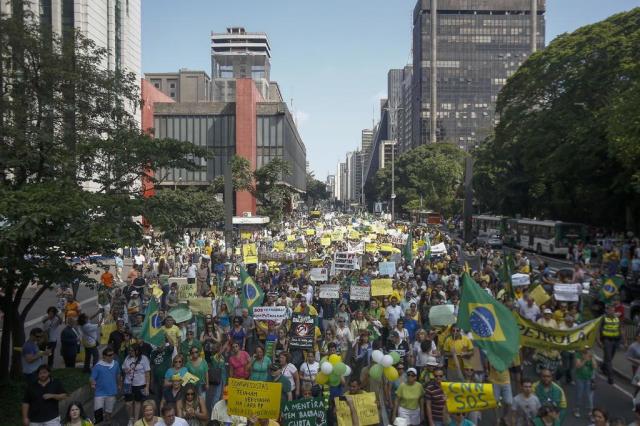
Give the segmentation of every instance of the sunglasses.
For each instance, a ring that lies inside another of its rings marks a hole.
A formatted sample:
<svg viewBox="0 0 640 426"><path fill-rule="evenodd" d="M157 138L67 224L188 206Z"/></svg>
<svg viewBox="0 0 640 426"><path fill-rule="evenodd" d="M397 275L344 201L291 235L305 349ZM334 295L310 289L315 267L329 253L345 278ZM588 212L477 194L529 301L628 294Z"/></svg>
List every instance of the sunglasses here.
<svg viewBox="0 0 640 426"><path fill-rule="evenodd" d="M174 364L181 364L184 362L182 361L174 361Z"/></svg>
<svg viewBox="0 0 640 426"><path fill-rule="evenodd" d="M188 392L187 391L186 396L193 396L196 394L193 392Z"/></svg>
<svg viewBox="0 0 640 426"><path fill-rule="evenodd" d="M442 378L445 376L441 374L439 375L434 375L435 378Z"/></svg>
<svg viewBox="0 0 640 426"><path fill-rule="evenodd" d="M408 376L418 376L414 373L408 373ZM442 377L441 375L440 377Z"/></svg>
<svg viewBox="0 0 640 426"><path fill-rule="evenodd" d="M109 357L114 356L114 353L108 353L103 356Z"/></svg>

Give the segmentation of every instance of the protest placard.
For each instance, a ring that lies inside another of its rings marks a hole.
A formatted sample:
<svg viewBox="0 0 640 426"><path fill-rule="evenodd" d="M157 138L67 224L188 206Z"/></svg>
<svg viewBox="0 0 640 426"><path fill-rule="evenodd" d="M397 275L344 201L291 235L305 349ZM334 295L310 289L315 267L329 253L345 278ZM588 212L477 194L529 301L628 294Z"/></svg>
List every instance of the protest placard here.
<svg viewBox="0 0 640 426"><path fill-rule="evenodd" d="M545 303L550 299L550 297L546 292L542 286L543 285L538 285L530 292L530 296L534 299L535 303L539 306L541 306Z"/></svg>
<svg viewBox="0 0 640 426"><path fill-rule="evenodd" d="M562 330L546 327L526 319L517 313L514 313L520 332L520 342L522 346L530 347L543 350L556 350L561 351L580 350L587 346L593 347L595 339L600 330L600 325L602 317L585 323L568 330Z"/></svg>
<svg viewBox="0 0 640 426"><path fill-rule="evenodd" d="M387 276L392 277L396 272L396 266L395 262L380 262L379 265L379 274L382 276Z"/></svg>
<svg viewBox="0 0 640 426"><path fill-rule="evenodd" d="M274 241L273 247L275 251L284 251L285 249L286 243L282 241L276 241L275 243Z"/></svg>
<svg viewBox="0 0 640 426"><path fill-rule="evenodd" d="M354 285L350 285L350 300L365 301L370 300L370 287L366 286Z"/></svg>
<svg viewBox="0 0 640 426"><path fill-rule="evenodd" d="M319 286L319 298L324 299L340 299L340 286L337 284L324 284Z"/></svg>
<svg viewBox="0 0 640 426"><path fill-rule="evenodd" d="M326 425L326 408L322 397L315 398L305 398L286 402L282 411L281 421L283 426L322 426Z"/></svg>
<svg viewBox="0 0 640 426"><path fill-rule="evenodd" d="M446 397L447 409L449 413L464 413L472 411L479 411L494 408L497 406L493 391L493 385L490 383L466 383L442 382L441 387Z"/></svg>
<svg viewBox="0 0 640 426"><path fill-rule="evenodd" d="M381 279L375 279L371 281L371 296L378 296L391 295L393 291L392 284L392 279L386 278Z"/></svg>
<svg viewBox="0 0 640 426"><path fill-rule="evenodd" d="M290 347L308 349L313 348L314 334L314 320L311 316L298 313L294 313L292 320Z"/></svg>
<svg viewBox="0 0 640 426"><path fill-rule="evenodd" d="M197 283L188 283L186 278L169 278L169 283L177 283L177 296L179 301L186 301L189 299L197 297Z"/></svg>
<svg viewBox="0 0 640 426"><path fill-rule="evenodd" d="M209 297L199 297L195 298L188 298L189 308L194 314L198 313L206 315L211 315L213 311L212 302L213 299Z"/></svg>
<svg viewBox="0 0 640 426"><path fill-rule="evenodd" d="M446 305L436 305L431 307L429 311L429 324L433 326L447 326L456 323L456 317L454 313L454 305L450 304Z"/></svg>
<svg viewBox="0 0 640 426"><path fill-rule="evenodd" d="M447 250L444 242L431 246L431 254L434 255L445 255L447 254Z"/></svg>
<svg viewBox="0 0 640 426"><path fill-rule="evenodd" d="M288 319L287 310L286 306L268 306L270 307L260 306L261 307L255 306L257 307L253 307L253 317L255 320L266 321L273 321L278 323L284 320Z"/></svg>
<svg viewBox="0 0 640 426"><path fill-rule="evenodd" d="M354 252L335 252L334 258L333 267L335 271L339 271L346 270L346 271L357 270L359 269L359 256Z"/></svg>
<svg viewBox="0 0 640 426"><path fill-rule="evenodd" d="M517 273L512 275L511 279L513 287L522 286L526 286L530 284L530 275L526 274Z"/></svg>
<svg viewBox="0 0 640 426"><path fill-rule="evenodd" d="M310 279L315 282L327 281L328 279L328 272L329 272L327 268L312 268L310 271Z"/></svg>
<svg viewBox="0 0 640 426"><path fill-rule="evenodd" d="M320 239L320 244L324 247L329 247L331 244L331 238L329 237L324 237Z"/></svg>
<svg viewBox="0 0 640 426"><path fill-rule="evenodd" d="M376 394L372 392L367 392L350 396L352 400L359 422L360 426L374 425L380 422L376 399ZM346 401L341 401L340 398L335 398L336 414L338 426L352 426L354 423L351 417L351 411Z"/></svg>
<svg viewBox="0 0 640 426"><path fill-rule="evenodd" d="M582 284L578 283L572 283L568 284L556 284L553 286L554 292L554 296L555 300L560 301L566 301L577 302L579 299L579 295L582 289Z"/></svg>
<svg viewBox="0 0 640 426"><path fill-rule="evenodd" d="M233 378L230 378L228 384L228 401L227 408L228 414L247 417L255 416L259 418L278 419L280 415L280 409L282 389L282 384L269 382L245 380Z"/></svg>
<svg viewBox="0 0 640 426"><path fill-rule="evenodd" d="M243 244L242 247L243 259L245 264L258 264L258 253L257 248L255 242L250 244Z"/></svg>

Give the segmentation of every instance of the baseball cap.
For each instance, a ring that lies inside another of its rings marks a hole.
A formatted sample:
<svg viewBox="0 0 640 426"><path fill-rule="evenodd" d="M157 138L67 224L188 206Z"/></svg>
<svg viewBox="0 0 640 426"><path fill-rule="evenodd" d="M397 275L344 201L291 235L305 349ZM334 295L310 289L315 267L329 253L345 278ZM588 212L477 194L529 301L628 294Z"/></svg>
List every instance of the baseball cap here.
<svg viewBox="0 0 640 426"><path fill-rule="evenodd" d="M546 314L551 314L552 312L552 310L548 308L544 309L543 313Z"/></svg>
<svg viewBox="0 0 640 426"><path fill-rule="evenodd" d="M407 370L407 374L413 373L414 374L417 376L417 370L414 368L410 368Z"/></svg>

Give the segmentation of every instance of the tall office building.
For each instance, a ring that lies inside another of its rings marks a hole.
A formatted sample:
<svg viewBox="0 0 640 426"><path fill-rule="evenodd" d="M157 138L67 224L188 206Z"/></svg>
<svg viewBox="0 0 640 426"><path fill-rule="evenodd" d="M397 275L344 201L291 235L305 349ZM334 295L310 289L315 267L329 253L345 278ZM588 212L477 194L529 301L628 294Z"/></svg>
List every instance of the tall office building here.
<svg viewBox="0 0 640 426"><path fill-rule="evenodd" d="M271 50L266 33L260 32L247 32L243 27L229 27L225 33L211 33L211 46L212 80L213 85L212 96L212 101L231 102L235 101L235 79L248 78L253 80L263 99L269 99L270 67Z"/></svg>
<svg viewBox="0 0 640 426"><path fill-rule="evenodd" d="M352 153L350 160L350 165L351 177L350 175L351 183L351 188L350 201L353 203L361 203L362 190L363 168L363 157L361 151L357 150Z"/></svg>
<svg viewBox="0 0 640 426"><path fill-rule="evenodd" d="M412 65L408 65L403 68L403 72L401 86L401 107L398 112L398 119L397 123L398 129L398 152L403 153L411 148L412 128L413 124L412 115L412 92L413 94L412 85L413 68Z"/></svg>
<svg viewBox="0 0 640 426"><path fill-rule="evenodd" d="M330 199L335 199L335 197L336 175L328 175L325 184L326 182L326 188L327 192L329 195Z"/></svg>
<svg viewBox="0 0 640 426"><path fill-rule="evenodd" d="M201 71L181 69L177 72L161 73L145 73L145 79L151 83L156 88L176 102L206 102L210 100L211 79L205 71Z"/></svg>
<svg viewBox="0 0 640 426"><path fill-rule="evenodd" d="M141 75L141 0L118 0L106 1L84 0L24 0L24 6L33 12L40 23L49 26L54 33L64 37L65 30L73 28L95 43L96 47L108 49L108 54L102 65L107 70L124 70L135 73L138 79ZM0 0L0 14L12 14L12 1Z"/></svg>
<svg viewBox="0 0 640 426"><path fill-rule="evenodd" d="M371 152L373 141L373 129L363 129L361 133L361 145L360 149L362 153L365 163L371 154Z"/></svg>
<svg viewBox="0 0 640 426"><path fill-rule="evenodd" d="M545 25L545 0L418 0L413 15L413 128L412 147L430 142L443 141L453 142L465 149L480 143L496 124L495 105L498 93L509 78L534 50L544 47Z"/></svg>
<svg viewBox="0 0 640 426"><path fill-rule="evenodd" d="M390 114L389 131L389 139L396 140L399 138L398 125L399 112L401 107L402 91L403 69L392 69L388 71L387 82L387 92L388 106Z"/></svg>

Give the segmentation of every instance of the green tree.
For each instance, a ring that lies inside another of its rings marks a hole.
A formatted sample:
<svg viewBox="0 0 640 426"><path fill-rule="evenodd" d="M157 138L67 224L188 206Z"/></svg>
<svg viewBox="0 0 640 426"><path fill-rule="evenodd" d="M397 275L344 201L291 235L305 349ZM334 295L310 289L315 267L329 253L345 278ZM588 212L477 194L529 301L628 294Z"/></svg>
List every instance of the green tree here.
<svg viewBox="0 0 640 426"><path fill-rule="evenodd" d="M24 340L24 322L27 315L42 294L55 284L75 280L92 284L89 268L71 266L68 255L86 256L94 252L112 254L116 247L141 241L143 229L134 219L145 212L145 200L142 196L141 180L145 176L152 180L162 179L159 170L176 167L197 170L196 163L191 159L206 156L206 152L184 142L154 139L142 134L132 113L139 100L139 82L135 75L103 70L100 65L106 60L107 52L79 34L64 33L64 41L33 23L37 21L14 2L14 16L0 18L0 59L2 63L0 79L0 273L0 309L5 313L0 348L0 379L8 378L12 346L21 346ZM13 354L13 366L20 366L18 352ZM156 178L146 176L148 170L156 171ZM38 285L35 291L27 288L31 282ZM170 207L157 203L157 209Z"/></svg>
<svg viewBox="0 0 640 426"><path fill-rule="evenodd" d="M640 126L638 116L640 88L640 7L629 12L615 15L603 21L560 36L545 49L531 56L507 82L498 97L497 112L501 119L494 133L476 153L474 184L480 205L496 213L518 214L632 229L637 229L640 209L638 161L640 157Z"/></svg>
<svg viewBox="0 0 640 426"><path fill-rule="evenodd" d="M427 144L406 152L396 158L395 167L395 178L396 208L401 212L407 212L419 207L421 199L425 209L430 209L447 214L457 211L456 195L463 180L465 153L456 146L448 143L440 143L436 144ZM390 199L391 192L391 168L387 167L377 172L374 185L377 199L383 200Z"/></svg>
<svg viewBox="0 0 640 426"><path fill-rule="evenodd" d="M282 221L289 208L293 191L289 185L285 184L283 179L291 174L291 166L287 161L280 158L274 158L270 162L254 172L254 186L250 191L258 201L258 214L270 217L270 224L277 227Z"/></svg>
<svg viewBox="0 0 640 426"><path fill-rule="evenodd" d="M330 197L325 183L315 178L313 172L309 172L311 173L307 173L306 180L306 191L304 199L309 205L313 205L318 202L322 200L326 200Z"/></svg>

